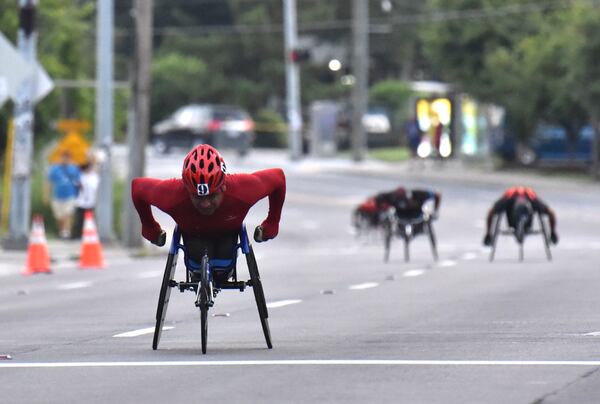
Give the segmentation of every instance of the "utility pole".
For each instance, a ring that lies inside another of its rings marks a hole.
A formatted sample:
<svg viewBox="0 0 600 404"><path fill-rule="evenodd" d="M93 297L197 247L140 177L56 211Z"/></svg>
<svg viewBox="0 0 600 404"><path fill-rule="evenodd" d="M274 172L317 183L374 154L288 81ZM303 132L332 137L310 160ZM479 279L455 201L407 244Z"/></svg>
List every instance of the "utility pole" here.
<svg viewBox="0 0 600 404"><path fill-rule="evenodd" d="M143 176L145 171L145 147L147 143L149 129L150 113L149 115L151 79L150 70L152 55L153 0L134 0L134 13L136 32L135 60L131 71L132 91L130 99L130 106L128 132L129 160L127 181L125 185L123 207L123 242L128 247L138 247L142 245L141 232L141 225L131 199L131 190L130 185L133 178Z"/></svg>
<svg viewBox="0 0 600 404"><path fill-rule="evenodd" d="M32 73L20 86L14 108L14 135L12 147L12 157L11 199L9 221L9 234L3 241L3 247L7 249L23 250L27 248L29 223L31 212L31 176L33 147L34 99L34 92L36 88L36 71L34 68ZM37 34L35 30L35 21L37 0L19 0L20 11L19 15L18 48L24 59L32 65L36 66L36 50Z"/></svg>
<svg viewBox="0 0 600 404"><path fill-rule="evenodd" d="M353 39L353 65L354 85L352 91L352 136L351 140L352 148L352 156L355 161L362 161L365 157L367 149L366 134L362 123L362 119L367 110L368 100L368 75L369 63L368 0L352 0L353 14L353 23L352 27Z"/></svg>
<svg viewBox="0 0 600 404"><path fill-rule="evenodd" d="M284 14L285 65L286 75L286 100L288 127L290 154L292 160L297 160L301 157L302 151L302 124L300 94L300 84L299 67L293 56L298 44L297 30L296 0L283 0Z"/></svg>
<svg viewBox="0 0 600 404"><path fill-rule="evenodd" d="M105 157L99 167L100 180L96 213L98 225L98 232L101 239L109 242L114 241L113 220L113 189L111 155L112 151L113 135L113 35L114 5L113 0L97 0L97 42L96 79L97 83L96 90L95 141L96 146L101 150Z"/></svg>

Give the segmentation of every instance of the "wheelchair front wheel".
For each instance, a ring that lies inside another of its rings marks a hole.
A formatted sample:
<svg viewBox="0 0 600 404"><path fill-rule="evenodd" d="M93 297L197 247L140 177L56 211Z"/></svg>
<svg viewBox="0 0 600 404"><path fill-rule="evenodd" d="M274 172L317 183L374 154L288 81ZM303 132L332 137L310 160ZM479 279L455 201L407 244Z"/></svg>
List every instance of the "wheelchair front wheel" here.
<svg viewBox="0 0 600 404"><path fill-rule="evenodd" d="M268 348L272 349L270 330L268 320L268 311L260 277L255 257L252 246L250 244L248 253L246 256L247 263L250 276L250 281L254 294L265 339Z"/></svg>
<svg viewBox="0 0 600 404"><path fill-rule="evenodd" d="M208 315L208 311L212 301L212 290L209 270L208 257L204 255L201 262L201 270L197 299L196 303L200 310L201 330L201 341L202 353L206 355L207 347Z"/></svg>

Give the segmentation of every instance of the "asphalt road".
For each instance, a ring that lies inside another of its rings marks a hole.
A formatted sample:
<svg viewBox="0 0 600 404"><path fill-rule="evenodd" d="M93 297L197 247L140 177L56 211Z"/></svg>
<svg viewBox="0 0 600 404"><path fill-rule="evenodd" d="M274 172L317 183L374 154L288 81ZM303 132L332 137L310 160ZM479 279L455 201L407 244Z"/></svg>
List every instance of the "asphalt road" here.
<svg viewBox="0 0 600 404"><path fill-rule="evenodd" d="M488 262L489 250L481 247L484 214L503 189L491 184L414 180L403 174L376 175L334 174L317 170L297 170L291 165L287 171L288 191L278 239L254 245L269 305L273 350L266 349L252 292L222 291L209 319L208 354L201 355L199 314L193 303L194 294L173 291L159 350L151 350L156 303L166 257L121 260L107 255L108 269L91 271L64 269L51 274L28 277L8 273L0 277L0 352L13 358L0 361L0 403L68 403L212 401L217 402L272 402L535 403L596 403L600 396L600 297L597 292L600 281L599 189L593 186L565 190L560 184L539 190L542 197L557 210L560 244L553 248L553 261L546 261L541 237L526 239L525 262L519 262L516 242L506 237L499 241L495 262ZM411 246L411 262L404 263L400 241L394 243L390 263L384 264L382 243L377 235L357 239L350 226L350 209L367 195L399 185L416 186L432 185L443 193L440 219L435 223L441 259L434 263L425 237L416 238ZM177 176L182 155L149 158L150 175ZM228 165L234 172L273 165L256 154L243 161L232 158ZM251 229L266 215L267 203L259 203L245 221ZM172 228L168 218L156 212L164 228ZM245 276L247 272L242 259L238 271Z"/></svg>

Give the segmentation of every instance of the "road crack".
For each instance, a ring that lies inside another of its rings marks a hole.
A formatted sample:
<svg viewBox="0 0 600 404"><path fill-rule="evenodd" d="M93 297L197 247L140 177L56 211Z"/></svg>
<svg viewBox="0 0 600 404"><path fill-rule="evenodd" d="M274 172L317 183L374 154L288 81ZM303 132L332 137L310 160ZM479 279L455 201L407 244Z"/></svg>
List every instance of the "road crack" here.
<svg viewBox="0 0 600 404"><path fill-rule="evenodd" d="M555 396L579 382L587 378L600 371L600 368L596 368L592 370L585 373L561 387L553 391L548 393L537 399L530 404L543 404L549 397Z"/></svg>

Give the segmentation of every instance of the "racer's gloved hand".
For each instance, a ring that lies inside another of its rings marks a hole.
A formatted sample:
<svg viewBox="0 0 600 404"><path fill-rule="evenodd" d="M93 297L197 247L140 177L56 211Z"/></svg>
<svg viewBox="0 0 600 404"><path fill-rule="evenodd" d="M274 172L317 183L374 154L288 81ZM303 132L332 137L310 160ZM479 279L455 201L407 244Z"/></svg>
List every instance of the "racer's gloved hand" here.
<svg viewBox="0 0 600 404"><path fill-rule="evenodd" d="M272 239L276 237L278 233L278 224L273 225L265 220L261 225L256 227L254 234L254 240L257 242L261 242L266 241Z"/></svg>
<svg viewBox="0 0 600 404"><path fill-rule="evenodd" d="M161 229L161 232L158 238L154 241L152 241L152 243L158 246L164 246L166 242L166 233L165 231Z"/></svg>
<svg viewBox="0 0 600 404"><path fill-rule="evenodd" d="M552 243L556 245L557 244L559 240L558 235L554 232L552 232L550 236L550 239Z"/></svg>
<svg viewBox="0 0 600 404"><path fill-rule="evenodd" d="M492 242L492 239L490 233L486 234L484 238L483 243L486 246L491 246Z"/></svg>

